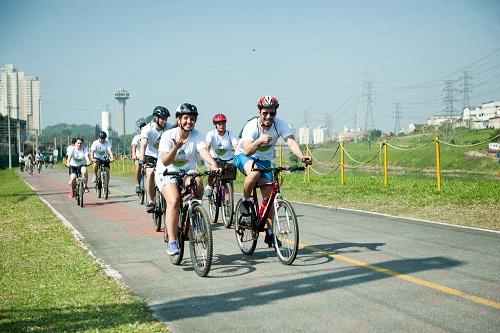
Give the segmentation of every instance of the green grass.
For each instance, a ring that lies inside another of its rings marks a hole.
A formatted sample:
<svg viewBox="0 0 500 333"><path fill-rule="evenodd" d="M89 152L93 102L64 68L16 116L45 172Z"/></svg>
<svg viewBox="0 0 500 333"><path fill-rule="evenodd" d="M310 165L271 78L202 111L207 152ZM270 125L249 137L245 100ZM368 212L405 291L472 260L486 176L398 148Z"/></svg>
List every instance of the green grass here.
<svg viewBox="0 0 500 333"><path fill-rule="evenodd" d="M75 331L90 332L167 332L166 327L155 320L145 302L137 299L128 289L107 276L99 265L92 260L73 238L68 230L13 171L0 170L0 328L0 332L71 332Z"/></svg>

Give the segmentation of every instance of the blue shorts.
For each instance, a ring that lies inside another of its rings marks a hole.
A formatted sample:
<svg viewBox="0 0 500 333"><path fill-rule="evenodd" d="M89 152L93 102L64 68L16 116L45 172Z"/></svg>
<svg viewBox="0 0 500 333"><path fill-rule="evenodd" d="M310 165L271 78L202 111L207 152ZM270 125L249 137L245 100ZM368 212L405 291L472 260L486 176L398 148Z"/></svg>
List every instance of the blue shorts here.
<svg viewBox="0 0 500 333"><path fill-rule="evenodd" d="M244 165L249 161L255 161L255 165L259 168L267 168L271 167L271 161L267 160L259 160L255 158L247 156L241 153L234 157L237 166L240 172L246 175L244 168ZM266 173L261 173L261 177L265 178L266 180L271 181L273 180L273 176L271 172L264 172Z"/></svg>

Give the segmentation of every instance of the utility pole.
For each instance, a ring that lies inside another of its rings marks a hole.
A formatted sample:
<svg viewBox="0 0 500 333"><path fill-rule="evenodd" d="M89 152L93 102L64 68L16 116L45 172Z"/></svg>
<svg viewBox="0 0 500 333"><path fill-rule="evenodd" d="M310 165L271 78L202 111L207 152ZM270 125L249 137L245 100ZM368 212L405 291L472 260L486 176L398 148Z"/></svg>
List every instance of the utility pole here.
<svg viewBox="0 0 500 333"><path fill-rule="evenodd" d="M468 71L464 71L463 76L463 91L462 89L463 95L463 101L462 105L463 109L470 106L470 102L469 98L472 91L471 86L472 88L472 84L469 80L473 78L470 76Z"/></svg>
<svg viewBox="0 0 500 333"><path fill-rule="evenodd" d="M373 96L372 81L364 81L363 88L363 105L365 113L365 120L364 129L368 136L368 139L371 140L370 132L375 129L373 114Z"/></svg>
<svg viewBox="0 0 500 333"><path fill-rule="evenodd" d="M395 119L394 134L396 135L401 131L400 116L400 103L395 103L395 110L394 115L395 113Z"/></svg>
<svg viewBox="0 0 500 333"><path fill-rule="evenodd" d="M453 85L456 82L453 80L446 80L444 83L445 85L443 89L444 96L443 100L444 104L444 113L446 121L444 128L446 135L449 134L449 130L453 128L454 107L454 103L456 100L454 97L454 95L457 90Z"/></svg>

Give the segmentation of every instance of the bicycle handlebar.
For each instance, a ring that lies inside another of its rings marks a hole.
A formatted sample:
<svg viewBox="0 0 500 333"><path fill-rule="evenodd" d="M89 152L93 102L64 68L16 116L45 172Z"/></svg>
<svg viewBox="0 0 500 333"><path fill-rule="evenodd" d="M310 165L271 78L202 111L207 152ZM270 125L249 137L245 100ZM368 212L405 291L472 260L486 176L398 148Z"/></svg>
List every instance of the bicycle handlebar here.
<svg viewBox="0 0 500 333"><path fill-rule="evenodd" d="M182 177L187 176L191 176L195 177L200 176L200 177L206 175L211 176L215 176L219 174L219 172L211 170L209 170L202 172L201 173L194 170L189 170L187 171L182 169L177 171L168 171L168 169L163 172L164 177L168 175L173 176L180 176Z"/></svg>
<svg viewBox="0 0 500 333"><path fill-rule="evenodd" d="M260 168L252 168L251 171L270 172L275 172L288 171L292 172L297 171L304 171L306 167L302 166L293 166L291 167L280 167Z"/></svg>

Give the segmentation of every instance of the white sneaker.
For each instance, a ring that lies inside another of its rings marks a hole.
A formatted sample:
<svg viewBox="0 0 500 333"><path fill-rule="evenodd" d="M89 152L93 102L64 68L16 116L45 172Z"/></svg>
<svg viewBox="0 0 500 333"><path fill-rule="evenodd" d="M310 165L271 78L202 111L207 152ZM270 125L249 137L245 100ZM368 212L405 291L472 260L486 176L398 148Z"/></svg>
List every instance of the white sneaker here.
<svg viewBox="0 0 500 333"><path fill-rule="evenodd" d="M171 256L179 254L179 249L178 245L177 240L173 240L175 241L169 241L167 249L167 254Z"/></svg>

